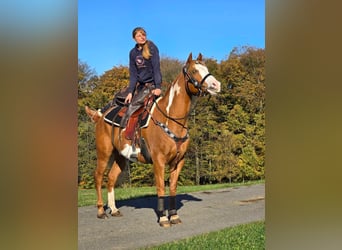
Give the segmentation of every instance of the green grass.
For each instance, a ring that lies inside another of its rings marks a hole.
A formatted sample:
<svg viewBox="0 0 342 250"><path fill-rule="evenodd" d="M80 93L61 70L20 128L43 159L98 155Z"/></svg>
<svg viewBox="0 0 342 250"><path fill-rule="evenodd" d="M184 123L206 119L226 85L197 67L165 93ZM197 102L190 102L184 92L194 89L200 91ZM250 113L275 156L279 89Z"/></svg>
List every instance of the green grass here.
<svg viewBox="0 0 342 250"><path fill-rule="evenodd" d="M115 196L116 200L123 200L141 197L156 195L156 191L155 187L126 187L122 188L115 188ZM249 185L260 183L264 183L264 181L252 181L250 182L239 183L235 183L229 184L230 183L220 184L205 185L193 186L178 186L177 191L178 194L212 190L230 187L234 187L238 186ZM96 194L95 189L78 189L78 206L80 207L90 205L96 205ZM103 188L102 193L105 202L107 198L107 190ZM168 195L168 188L166 188L166 195Z"/></svg>
<svg viewBox="0 0 342 250"><path fill-rule="evenodd" d="M175 250L182 249L186 250L199 249L197 250L206 249L232 249L236 250L265 249L265 221L259 221L251 223L247 224L244 224L214 232L208 233L182 240L172 242L157 246L156 247L144 248L142 249L157 250Z"/></svg>

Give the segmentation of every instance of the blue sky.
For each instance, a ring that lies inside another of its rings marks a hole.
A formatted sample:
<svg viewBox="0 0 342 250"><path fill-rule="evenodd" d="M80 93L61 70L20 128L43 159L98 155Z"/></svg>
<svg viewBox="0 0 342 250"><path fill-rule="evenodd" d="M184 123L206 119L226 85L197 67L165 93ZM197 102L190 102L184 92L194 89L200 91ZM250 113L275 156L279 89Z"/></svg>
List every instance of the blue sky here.
<svg viewBox="0 0 342 250"><path fill-rule="evenodd" d="M265 0L177 0L167 1L145 0L136 1L132 0L121 1L107 0L92 1L88 0L78 0L78 58L86 63L100 75L114 67L121 65L128 66L128 55L130 50L135 44L131 34L133 29L138 26L144 27L147 33L147 38L153 41L158 46L161 57L165 56L185 61L191 51L195 57L200 51L205 58L215 59L219 62L226 59L233 48L246 45L265 49Z"/></svg>

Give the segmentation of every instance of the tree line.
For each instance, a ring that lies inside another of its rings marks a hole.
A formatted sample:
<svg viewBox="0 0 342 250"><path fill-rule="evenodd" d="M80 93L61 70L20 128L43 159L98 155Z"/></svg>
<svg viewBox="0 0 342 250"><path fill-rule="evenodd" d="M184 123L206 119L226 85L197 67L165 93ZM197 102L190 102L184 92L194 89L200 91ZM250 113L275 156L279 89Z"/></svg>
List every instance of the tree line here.
<svg viewBox="0 0 342 250"><path fill-rule="evenodd" d="M209 70L222 84L220 93L213 97L201 97L194 100L195 106L189 117L190 143L186 156L185 164L179 178L179 185L192 185L229 182L238 182L263 179L265 174L265 50L249 46L235 47L228 55L226 60L219 62L211 57L203 59ZM99 76L87 63L79 60L78 65L78 165L79 187L84 188L94 188L93 174L96 164L96 155L94 125L84 111L84 106L88 105L94 108L100 108L107 104L119 90L128 85L129 81L129 70L127 66L116 66ZM118 185L130 185L135 186L154 185L152 165L147 164L131 163L121 175ZM162 89L164 93L169 84L174 80L181 70L185 62L169 57L161 57L161 70L163 78ZM167 182L169 176L166 172L165 181Z"/></svg>

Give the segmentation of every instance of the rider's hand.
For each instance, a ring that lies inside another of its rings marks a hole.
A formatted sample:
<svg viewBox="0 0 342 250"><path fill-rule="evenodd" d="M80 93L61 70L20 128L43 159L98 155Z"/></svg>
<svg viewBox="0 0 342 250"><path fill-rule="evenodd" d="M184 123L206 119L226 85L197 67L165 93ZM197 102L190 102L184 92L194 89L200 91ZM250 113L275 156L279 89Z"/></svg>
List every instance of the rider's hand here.
<svg viewBox="0 0 342 250"><path fill-rule="evenodd" d="M152 90L152 94L157 95L155 96L159 96L161 93L161 89L157 89L159 88Z"/></svg>
<svg viewBox="0 0 342 250"><path fill-rule="evenodd" d="M132 98L132 93L130 93L126 96L125 100L125 104L130 103Z"/></svg>

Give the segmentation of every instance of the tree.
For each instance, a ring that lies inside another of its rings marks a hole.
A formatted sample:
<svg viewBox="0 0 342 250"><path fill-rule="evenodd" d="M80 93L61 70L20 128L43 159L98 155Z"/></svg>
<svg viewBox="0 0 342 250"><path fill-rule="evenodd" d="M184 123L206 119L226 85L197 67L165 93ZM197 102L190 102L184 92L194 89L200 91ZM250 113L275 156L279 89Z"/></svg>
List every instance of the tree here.
<svg viewBox="0 0 342 250"><path fill-rule="evenodd" d="M83 188L94 188L94 180L93 175L96 164L96 158L95 139L94 135L93 124L89 121L87 122L79 122L78 131L78 168L79 186Z"/></svg>
<svg viewBox="0 0 342 250"><path fill-rule="evenodd" d="M78 62L78 98L82 98L87 96L85 95L90 92L95 88L97 84L98 78L94 69L90 68L90 67L87 63L83 62L79 59Z"/></svg>
<svg viewBox="0 0 342 250"><path fill-rule="evenodd" d="M129 72L128 68L123 66L114 67L110 70L106 71L103 75L100 76L98 86L93 90L92 94L91 99L87 100L91 106L96 107L102 107L106 105L109 101L113 99L114 95L122 89L128 86L129 80Z"/></svg>
<svg viewBox="0 0 342 250"><path fill-rule="evenodd" d="M166 89L169 84L176 79L177 75L181 72L182 66L183 65L179 60L168 57L161 57L160 64L161 72L163 81L162 90L165 92Z"/></svg>

